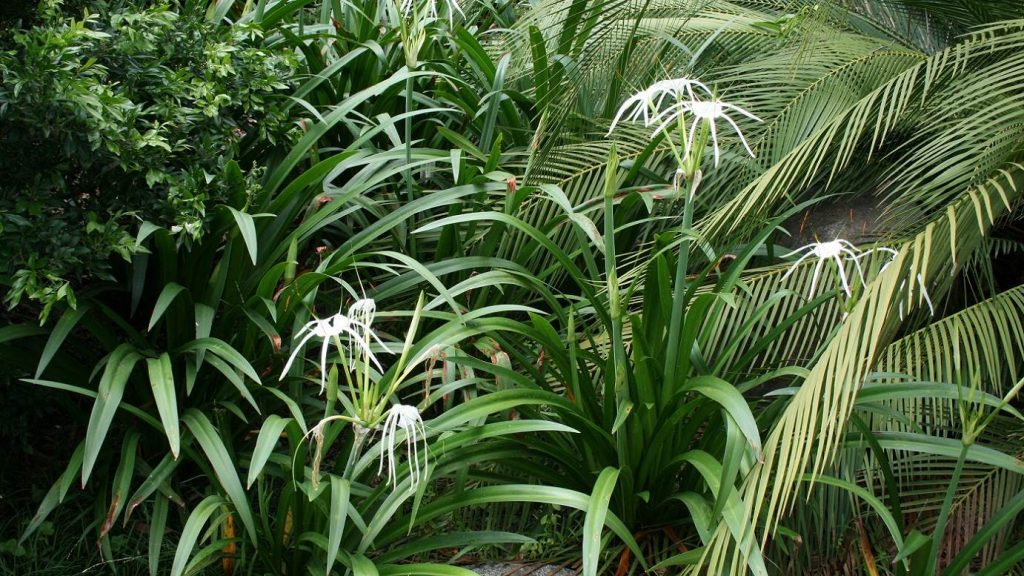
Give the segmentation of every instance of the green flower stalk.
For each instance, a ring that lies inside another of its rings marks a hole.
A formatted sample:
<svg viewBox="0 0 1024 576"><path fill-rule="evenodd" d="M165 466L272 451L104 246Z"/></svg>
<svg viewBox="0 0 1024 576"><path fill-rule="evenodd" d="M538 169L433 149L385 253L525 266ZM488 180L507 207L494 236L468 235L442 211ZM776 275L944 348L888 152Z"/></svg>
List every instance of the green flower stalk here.
<svg viewBox="0 0 1024 576"><path fill-rule="evenodd" d="M678 304L684 301L693 214L693 201L702 177L702 157L710 136L714 152L714 167L718 165L720 155L716 121L723 118L734 128L748 154L755 156L736 122L728 115L728 111L737 112L753 120L762 121L757 116L737 106L717 99L711 89L697 79L681 77L658 81L626 100L618 110L609 129L609 135L620 121L643 121L645 126L655 126L651 138L663 135L678 164L672 184L676 195L684 200L681 227L681 240L674 279L673 298ZM665 380L669 385L667 391L675 381L684 312L682 305L673 307L670 326L675 327L668 335L668 355L665 365ZM673 128L678 131L682 151L669 133ZM684 197L681 191L684 180L690 185Z"/></svg>

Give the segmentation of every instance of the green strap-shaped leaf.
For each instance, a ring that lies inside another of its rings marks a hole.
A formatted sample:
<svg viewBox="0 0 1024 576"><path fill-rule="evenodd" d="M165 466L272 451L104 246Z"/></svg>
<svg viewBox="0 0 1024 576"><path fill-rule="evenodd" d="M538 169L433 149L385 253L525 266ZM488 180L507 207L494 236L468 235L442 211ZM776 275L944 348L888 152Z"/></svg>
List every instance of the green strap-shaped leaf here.
<svg viewBox="0 0 1024 576"><path fill-rule="evenodd" d="M479 573L463 568L454 566L438 564L404 564L400 565L386 565L377 567L379 576L477 576Z"/></svg>
<svg viewBox="0 0 1024 576"><path fill-rule="evenodd" d="M169 354L165 352L158 358L147 359L147 366L154 399L173 457L177 459L180 448L180 435L174 378Z"/></svg>
<svg viewBox="0 0 1024 576"><path fill-rule="evenodd" d="M239 393L254 409L258 414L261 413L259 407L251 393L246 386L244 379L232 366L230 366L216 355L211 355L207 360L208 364L218 370L236 389Z"/></svg>
<svg viewBox="0 0 1024 576"><path fill-rule="evenodd" d="M131 431L123 442L120 462L115 473L110 505L107 516L100 530L100 539L104 538L116 521L127 499L132 477L135 471L136 455L139 439L139 432Z"/></svg>
<svg viewBox="0 0 1024 576"><path fill-rule="evenodd" d="M78 445L61 477L53 484L41 503L35 515L31 520L25 531L19 539L19 545L35 532L58 504L62 502L74 478L78 473L81 466L84 452L84 442Z"/></svg>
<svg viewBox="0 0 1024 576"><path fill-rule="evenodd" d="M257 235L253 217L249 214L238 210L229 206L228 207L238 226L242 237L245 243L253 265L257 265Z"/></svg>
<svg viewBox="0 0 1024 576"><path fill-rule="evenodd" d="M220 358L243 372L244 374L255 382L262 383L258 374L245 357L231 346L222 340L212 337L206 338L199 338L185 344L174 352L181 353L195 350L198 351L206 351L216 355Z"/></svg>
<svg viewBox="0 0 1024 576"><path fill-rule="evenodd" d="M516 545L537 543L534 539L516 533L496 531L474 531L472 532L450 532L433 536L420 536L404 544L376 557L377 564L383 564L400 561L411 557L436 550L459 548L469 546L476 547L488 545L516 544Z"/></svg>
<svg viewBox="0 0 1024 576"><path fill-rule="evenodd" d="M173 501L180 506L184 505L183 500L172 491L167 484L167 480L176 468L180 461L174 458L171 454L167 454L155 468L151 470L143 482L136 490L128 502L125 518L125 524L137 506L162 487L166 487L163 491L165 498ZM145 465L139 465L144 469Z"/></svg>
<svg viewBox="0 0 1024 576"><path fill-rule="evenodd" d="M753 531L745 523L742 500L737 492L733 491L728 497L727 503L723 509L722 516L728 529L736 543L744 552L747 565L755 576L766 576L768 572L759 546L754 537ZM712 494L717 497L720 491L721 464L711 455L701 450L691 450L673 460L691 464L701 475L711 490Z"/></svg>
<svg viewBox="0 0 1024 576"><path fill-rule="evenodd" d="M685 505L690 513L690 517L702 542L707 542L713 533L714 526L713 521L712 508L705 497L693 492L683 492L672 497Z"/></svg>
<svg viewBox="0 0 1024 576"><path fill-rule="evenodd" d="M195 323L196 329L195 338L199 339L209 337L211 333L213 320L216 313L216 309L208 305L201 303L196 303L194 308L195 312ZM196 355L196 367L202 366L205 358L205 350L199 350Z"/></svg>
<svg viewBox="0 0 1024 576"><path fill-rule="evenodd" d="M204 527L212 514L220 507L227 502L219 496L211 495L202 500L193 510L189 516L184 527L176 549L170 573L173 576L182 576L192 551L196 544Z"/></svg>
<svg viewBox="0 0 1024 576"><path fill-rule="evenodd" d="M360 554L351 556L352 564L352 568L354 576L379 576L379 572L374 562L365 556Z"/></svg>
<svg viewBox="0 0 1024 576"><path fill-rule="evenodd" d="M697 564L700 562L705 551L704 546L695 548L683 553L672 556L662 561L651 567L651 572L658 572L663 571L667 568L675 566L688 566Z"/></svg>
<svg viewBox="0 0 1024 576"><path fill-rule="evenodd" d="M953 458L958 456L962 444L959 439L934 437L923 434L907 432L876 432L875 436L879 445L884 449L909 451ZM967 452L967 460L987 464L1019 474L1024 474L1024 461L996 449L978 444L973 444ZM862 447L867 444L860 438L847 440L843 445L847 447Z"/></svg>
<svg viewBox="0 0 1024 576"><path fill-rule="evenodd" d="M154 232L163 228L148 221L143 221L139 228L136 239L136 244L140 245Z"/></svg>
<svg viewBox="0 0 1024 576"><path fill-rule="evenodd" d="M859 392L855 402L856 406L863 406L873 402L890 402L895 400L921 398L936 399L959 400L967 396L968 392L963 386L949 383L912 381L906 382L883 382L865 383ZM970 391L971 397L971 402L1003 410L1020 419L1024 419L1020 411L1008 404L1000 397L981 390Z"/></svg>
<svg viewBox="0 0 1024 576"><path fill-rule="evenodd" d="M288 396L285 392L273 387L265 387L264 389L268 391L284 403L288 408L290 413L298 424L304 435L308 433L308 429L302 411L297 402Z"/></svg>
<svg viewBox="0 0 1024 576"><path fill-rule="evenodd" d="M898 524L884 503L867 490L853 483L842 479L824 475L814 476L806 473L803 477L804 482L815 482L830 485L844 489L867 503L883 522L892 537L897 549L903 557L904 540Z"/></svg>
<svg viewBox="0 0 1024 576"><path fill-rule="evenodd" d="M747 402L736 388L731 384L719 378L711 376L701 376L691 380L688 388L701 394L722 406L737 425L753 449L757 458L761 457L762 444L756 421Z"/></svg>
<svg viewBox="0 0 1024 576"><path fill-rule="evenodd" d="M181 419L195 436L211 465L218 480L241 519L253 544L257 542L254 518L243 488L232 460L215 428L204 414L195 409L189 409Z"/></svg>
<svg viewBox="0 0 1024 576"><path fill-rule="evenodd" d="M46 329L33 324L18 324L8 326L0 327L0 343L28 337L44 335L47 333Z"/></svg>
<svg viewBox="0 0 1024 576"><path fill-rule="evenodd" d="M417 522L421 524L463 508L470 506L501 502L527 502L568 506L585 512L589 508L590 498L587 494L567 489L540 485L512 485L485 486L436 499L420 509ZM613 512L609 511L604 523L628 546L646 571L647 566L643 553L635 539L625 525ZM405 534L408 527L391 525L379 534L378 542L389 542Z"/></svg>
<svg viewBox="0 0 1024 576"><path fill-rule="evenodd" d="M256 312L249 307L242 309L252 323L256 325L266 336L272 345L276 342L280 342L281 338L276 328L272 322Z"/></svg>
<svg viewBox="0 0 1024 576"><path fill-rule="evenodd" d="M234 0L215 0L217 1L211 2L207 10L207 18L211 23L216 24L220 23L227 15L229 11L234 5Z"/></svg>
<svg viewBox="0 0 1024 576"><path fill-rule="evenodd" d="M350 498L350 481L331 474L331 499L329 519L327 558L327 564L325 574L330 574L338 552L344 530Z"/></svg>
<svg viewBox="0 0 1024 576"><path fill-rule="evenodd" d="M722 466L719 484L720 488L711 517L718 518L728 501L729 496L735 491L735 481L746 453L746 449L743 437L736 424L731 417L726 416L724 420L726 425L726 442L721 462Z"/></svg>
<svg viewBox="0 0 1024 576"><path fill-rule="evenodd" d="M86 397L93 398L97 398L97 392L92 390L60 382L46 380L26 379L20 381L48 388L67 391ZM123 402L117 407L127 412L136 418L157 430L162 430L162 426L159 421L148 413L132 405Z"/></svg>
<svg viewBox="0 0 1024 576"><path fill-rule="evenodd" d="M286 157L282 159L275 170L267 175L266 181L256 202L256 206L264 206L267 198L272 197L287 177L292 174L296 165L308 156L308 152L326 133L332 129L362 103L370 99L377 97L410 77L433 75L425 71L413 71L403 68L391 76L346 98L319 122L309 128L299 141L293 145Z"/></svg>
<svg viewBox="0 0 1024 576"><path fill-rule="evenodd" d="M110 355L100 382L97 395L86 431L85 446L82 475L82 487L86 485L114 416L123 395L125 387L136 362L142 358L130 344L124 343L116 348Z"/></svg>
<svg viewBox="0 0 1024 576"><path fill-rule="evenodd" d="M250 463L246 486L250 488L263 469L279 439L285 427L294 420L290 418L283 418L275 414L270 414L264 422L259 433Z"/></svg>
<svg viewBox="0 0 1024 576"><path fill-rule="evenodd" d="M173 282L170 282L165 285L160 294L155 305L148 325L147 330L152 330L155 325L173 302L180 294L186 290L184 286Z"/></svg>
<svg viewBox="0 0 1024 576"><path fill-rule="evenodd" d="M35 378L39 378L51 361L68 335L81 318L92 308L86 304L74 309L70 309L64 313L55 325L50 335L40 356L39 362L35 374Z"/></svg>
<svg viewBox="0 0 1024 576"><path fill-rule="evenodd" d="M149 521L148 562L149 572L150 576L157 576L161 554L162 543L164 538L164 531L166 524L169 502L167 498L158 496L154 502L152 514Z"/></svg>
<svg viewBox="0 0 1024 576"><path fill-rule="evenodd" d="M606 467L601 473L595 483L585 517L583 536L583 576L597 576L601 546L601 536L605 522L611 497L614 491L619 473L618 468Z"/></svg>

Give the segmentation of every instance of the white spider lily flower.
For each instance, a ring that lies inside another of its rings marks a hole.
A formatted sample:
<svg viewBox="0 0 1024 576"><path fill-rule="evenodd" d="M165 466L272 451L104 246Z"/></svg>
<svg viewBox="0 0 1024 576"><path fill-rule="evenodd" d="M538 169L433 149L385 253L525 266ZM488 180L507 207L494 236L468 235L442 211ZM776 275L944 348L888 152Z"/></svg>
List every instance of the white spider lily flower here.
<svg viewBox="0 0 1024 576"><path fill-rule="evenodd" d="M358 323L368 327L372 322L375 316L376 308L375 301L370 298L362 298L353 303L350 307L348 313L349 318Z"/></svg>
<svg viewBox="0 0 1024 576"><path fill-rule="evenodd" d="M723 118L732 126L744 147L751 157L756 157L735 121L725 111L732 110L758 122L763 121L753 114L737 106L717 100L702 101L694 100L689 103L688 108L694 117L689 134L687 149L691 149L694 144L694 138L698 122L703 120L708 122L713 143L714 157L714 164L717 168L719 161L719 145L717 139L716 119ZM665 121L671 121L672 117Z"/></svg>
<svg viewBox="0 0 1024 576"><path fill-rule="evenodd" d="M823 267L826 261L832 261L836 264L844 292L848 298L852 295L846 275L842 256L848 257L855 265L862 283L864 285L864 276L858 259L868 253L862 252L849 242L840 238L832 241L823 243L817 242L799 248L785 255L787 257L802 253L804 254L792 264L780 281L784 281L806 258L813 257L817 258L808 297L813 297Z"/></svg>
<svg viewBox="0 0 1024 576"><path fill-rule="evenodd" d="M645 126L649 126L664 115L668 114L662 125L654 134L687 110L691 102L697 99L694 90L695 86L711 96L711 91L707 86L697 80L684 77L659 81L626 100L619 108L608 131L608 136L621 120L636 121L642 118ZM670 100L669 108L662 110L665 100Z"/></svg>
<svg viewBox="0 0 1024 576"><path fill-rule="evenodd" d="M400 10L407 18L412 16L421 8L417 5L424 0L402 0ZM464 17L465 16L457 0L444 0L448 10L450 20L453 20L456 13ZM438 17L438 0L426 0L427 11L431 19L436 20Z"/></svg>
<svg viewBox="0 0 1024 576"><path fill-rule="evenodd" d="M370 299L362 299L351 305L347 316L339 313L326 319L316 319L306 324L296 333L295 338L302 338L294 348L282 371L280 380L286 376L299 353L307 342L314 337L322 338L320 362L321 376L321 395L325 389L326 381L328 348L332 338L346 336L350 366L358 357L364 357L375 365L379 371L383 369L370 347L371 340L376 340L381 346L385 345L370 328L375 310L375 303Z"/></svg>
<svg viewBox="0 0 1024 576"><path fill-rule="evenodd" d="M396 434L399 429L405 432L405 442L410 464L412 486L414 487L425 478L428 472L426 431L417 407L410 405L395 404L390 410L382 426L382 450L380 464L378 470L379 476L387 465L387 485L397 484L395 446ZM420 455L420 444L422 444L422 463Z"/></svg>
<svg viewBox="0 0 1024 576"><path fill-rule="evenodd" d="M361 341L368 345L371 339L377 342L387 350L384 344L371 329L370 327L375 317L376 308L375 301L369 298L362 298L353 303L350 307L347 315L350 320L353 327L362 330L362 336ZM380 365L373 354L369 352L369 346L359 348L367 353L368 358L380 369ZM350 357L349 355L350 365L354 360L352 353L353 349L350 345L349 349Z"/></svg>

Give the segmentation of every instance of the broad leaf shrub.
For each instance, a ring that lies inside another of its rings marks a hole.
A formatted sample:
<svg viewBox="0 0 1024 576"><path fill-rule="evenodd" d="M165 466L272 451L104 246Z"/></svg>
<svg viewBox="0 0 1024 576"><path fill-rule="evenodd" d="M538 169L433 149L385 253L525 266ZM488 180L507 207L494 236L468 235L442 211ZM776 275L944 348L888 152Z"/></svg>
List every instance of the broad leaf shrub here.
<svg viewBox="0 0 1024 576"><path fill-rule="evenodd" d="M186 243L200 238L209 224L209 208L230 200L241 205L264 169L259 151L288 138L289 127L279 94L294 83L295 58L286 51L265 49L257 26L214 26L193 13L173 11L166 4L140 8L132 4L91 14L88 9L71 16L59 0L41 2L37 22L30 28L9 30L0 37L0 153L4 157L5 177L0 187L0 283L6 287L5 302L11 307L28 298L41 302L44 318L55 302L66 299L74 306L74 293L97 279L111 279L112 257L128 261L139 249L133 234L143 219L170 228ZM220 177L232 159L242 167L242 185Z"/></svg>

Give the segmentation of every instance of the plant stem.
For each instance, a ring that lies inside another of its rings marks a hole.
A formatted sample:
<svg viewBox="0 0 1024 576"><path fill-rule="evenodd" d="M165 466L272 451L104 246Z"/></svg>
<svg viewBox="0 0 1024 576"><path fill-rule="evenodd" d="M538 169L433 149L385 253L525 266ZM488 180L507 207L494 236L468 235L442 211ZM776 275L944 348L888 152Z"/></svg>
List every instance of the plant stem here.
<svg viewBox="0 0 1024 576"><path fill-rule="evenodd" d="M685 312L684 297L686 286L686 277L690 244L689 231L692 226L693 210L692 204L694 179L688 182L689 189L683 198L684 206L680 232L681 236L673 289L672 312L669 328L669 338L665 369L665 378L663 388L663 398L670 396L674 391L680 341L682 335ZM679 187L677 183L677 195Z"/></svg>
<svg viewBox="0 0 1024 576"><path fill-rule="evenodd" d="M412 117L411 113L414 107L413 98L413 76L406 77L405 88L405 107L404 130L405 160L406 166L403 172L406 188L406 200L410 203L414 201L414 192L413 181L411 175L411 161ZM415 242L413 237L409 235L408 240L409 254L416 255ZM416 229L416 214L412 214L410 217L411 224L410 229Z"/></svg>
<svg viewBox="0 0 1024 576"><path fill-rule="evenodd" d="M604 232L605 254L605 270L607 283L612 336L612 348L614 368L614 388L617 403L626 399L626 366L625 351L622 334L623 317L618 284L614 234L614 196L617 190L616 183L616 174L618 166L617 154L613 146L611 151L605 180L604 199Z"/></svg>
<svg viewBox="0 0 1024 576"><path fill-rule="evenodd" d="M352 480L354 465L357 461L366 438L371 431L359 424L352 424L353 431L354 435L353 444L350 451L343 474L343 479Z"/></svg>

